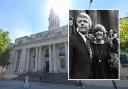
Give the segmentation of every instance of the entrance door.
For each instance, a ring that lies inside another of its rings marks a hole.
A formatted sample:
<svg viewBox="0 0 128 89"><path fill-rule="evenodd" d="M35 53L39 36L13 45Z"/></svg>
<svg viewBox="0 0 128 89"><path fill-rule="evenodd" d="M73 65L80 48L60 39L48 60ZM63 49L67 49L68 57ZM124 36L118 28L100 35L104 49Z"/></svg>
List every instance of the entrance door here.
<svg viewBox="0 0 128 89"><path fill-rule="evenodd" d="M49 72L49 61L46 61L46 70L44 71Z"/></svg>

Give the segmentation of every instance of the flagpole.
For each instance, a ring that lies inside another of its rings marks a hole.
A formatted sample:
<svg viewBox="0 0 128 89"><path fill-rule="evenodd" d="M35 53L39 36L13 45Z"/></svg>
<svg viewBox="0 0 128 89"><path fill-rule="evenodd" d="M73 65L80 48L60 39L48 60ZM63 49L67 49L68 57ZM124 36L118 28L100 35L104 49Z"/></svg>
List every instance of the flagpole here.
<svg viewBox="0 0 128 89"><path fill-rule="evenodd" d="M91 4L93 1L94 0L90 0L89 10L91 8Z"/></svg>
<svg viewBox="0 0 128 89"><path fill-rule="evenodd" d="M89 9L90 11L91 4L90 2Z"/></svg>

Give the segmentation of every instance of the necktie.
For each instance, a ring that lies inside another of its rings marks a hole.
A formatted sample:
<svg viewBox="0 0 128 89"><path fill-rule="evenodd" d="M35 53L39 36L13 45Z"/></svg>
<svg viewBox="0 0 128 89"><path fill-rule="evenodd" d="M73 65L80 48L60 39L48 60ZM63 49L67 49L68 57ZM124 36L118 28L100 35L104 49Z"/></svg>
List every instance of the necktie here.
<svg viewBox="0 0 128 89"><path fill-rule="evenodd" d="M90 44L90 39L86 36L85 35L86 40L86 44L88 49L90 60L92 57L92 50Z"/></svg>

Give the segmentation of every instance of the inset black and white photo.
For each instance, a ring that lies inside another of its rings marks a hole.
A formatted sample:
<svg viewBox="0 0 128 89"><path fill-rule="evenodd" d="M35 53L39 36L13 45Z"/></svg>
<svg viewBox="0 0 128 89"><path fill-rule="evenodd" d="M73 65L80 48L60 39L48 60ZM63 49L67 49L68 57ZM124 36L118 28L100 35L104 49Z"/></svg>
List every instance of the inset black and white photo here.
<svg viewBox="0 0 128 89"><path fill-rule="evenodd" d="M69 69L68 73L69 72L68 76L69 80L82 79L119 79L119 30L118 25L119 15L119 11L117 10L69 10Z"/></svg>

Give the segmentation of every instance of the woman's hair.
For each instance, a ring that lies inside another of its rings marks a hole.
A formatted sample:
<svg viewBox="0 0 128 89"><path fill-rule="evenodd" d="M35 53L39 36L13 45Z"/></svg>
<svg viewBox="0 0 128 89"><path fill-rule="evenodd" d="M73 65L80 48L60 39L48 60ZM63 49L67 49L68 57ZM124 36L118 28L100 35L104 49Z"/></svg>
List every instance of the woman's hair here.
<svg viewBox="0 0 128 89"><path fill-rule="evenodd" d="M103 32L104 37L106 37L106 32L107 32L104 26L100 24L96 24L94 27L93 32L94 36L96 32L100 30L101 31Z"/></svg>

